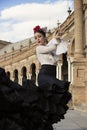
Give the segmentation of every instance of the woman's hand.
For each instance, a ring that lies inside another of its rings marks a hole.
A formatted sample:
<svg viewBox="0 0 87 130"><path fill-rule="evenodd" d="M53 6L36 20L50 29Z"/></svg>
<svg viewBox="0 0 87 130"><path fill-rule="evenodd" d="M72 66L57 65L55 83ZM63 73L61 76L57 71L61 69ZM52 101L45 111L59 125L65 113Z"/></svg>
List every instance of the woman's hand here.
<svg viewBox="0 0 87 130"><path fill-rule="evenodd" d="M61 39L62 33L63 32L59 29L57 30L56 30L54 34L54 38L59 39Z"/></svg>

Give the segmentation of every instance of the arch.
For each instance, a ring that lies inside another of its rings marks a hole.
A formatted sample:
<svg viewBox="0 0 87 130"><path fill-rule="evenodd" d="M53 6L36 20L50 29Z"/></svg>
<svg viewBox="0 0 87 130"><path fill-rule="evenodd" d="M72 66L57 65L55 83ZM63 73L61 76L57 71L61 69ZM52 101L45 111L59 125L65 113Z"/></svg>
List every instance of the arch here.
<svg viewBox="0 0 87 130"><path fill-rule="evenodd" d="M24 84L27 79L27 70L25 66L23 66L22 69L22 85L24 85Z"/></svg>
<svg viewBox="0 0 87 130"><path fill-rule="evenodd" d="M10 80L10 72L9 71L5 72L7 73L7 75L9 78Z"/></svg>
<svg viewBox="0 0 87 130"><path fill-rule="evenodd" d="M30 67L31 73L31 79L35 84L36 82L36 67L35 63L32 63Z"/></svg>
<svg viewBox="0 0 87 130"><path fill-rule="evenodd" d="M62 56L63 60L62 71L62 79L66 81L68 81L68 66L67 57L67 53L63 54L63 58Z"/></svg>
<svg viewBox="0 0 87 130"><path fill-rule="evenodd" d="M18 83L18 70L16 68L13 73L14 78L14 82Z"/></svg>

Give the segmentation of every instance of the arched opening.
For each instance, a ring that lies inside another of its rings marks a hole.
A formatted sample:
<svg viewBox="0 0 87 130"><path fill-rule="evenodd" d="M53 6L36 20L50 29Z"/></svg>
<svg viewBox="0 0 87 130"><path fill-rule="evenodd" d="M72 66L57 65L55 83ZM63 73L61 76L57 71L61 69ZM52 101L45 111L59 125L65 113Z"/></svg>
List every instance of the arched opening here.
<svg viewBox="0 0 87 130"><path fill-rule="evenodd" d="M18 83L18 70L16 68L14 71L14 82Z"/></svg>
<svg viewBox="0 0 87 130"><path fill-rule="evenodd" d="M66 81L68 81L68 66L67 57L67 53L63 54L63 59L62 72L62 79Z"/></svg>
<svg viewBox="0 0 87 130"><path fill-rule="evenodd" d="M7 75L9 78L10 80L10 73L11 72L7 71Z"/></svg>
<svg viewBox="0 0 87 130"><path fill-rule="evenodd" d="M32 83L36 83L36 67L35 63L32 63L31 66L30 70L31 68L31 80L34 82Z"/></svg>
<svg viewBox="0 0 87 130"><path fill-rule="evenodd" d="M23 75L22 80L22 86L24 83L27 79L27 70L25 66L22 68L22 77Z"/></svg>

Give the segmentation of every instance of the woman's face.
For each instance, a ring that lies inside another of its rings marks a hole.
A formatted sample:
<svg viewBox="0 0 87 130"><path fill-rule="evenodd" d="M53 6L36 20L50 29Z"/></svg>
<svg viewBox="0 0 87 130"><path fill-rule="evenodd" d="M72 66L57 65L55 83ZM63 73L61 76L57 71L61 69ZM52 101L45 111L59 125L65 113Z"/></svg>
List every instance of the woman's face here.
<svg viewBox="0 0 87 130"><path fill-rule="evenodd" d="M35 39L35 42L40 45L45 45L46 43L45 44L46 39L43 34L42 34L38 32L37 31L34 35Z"/></svg>

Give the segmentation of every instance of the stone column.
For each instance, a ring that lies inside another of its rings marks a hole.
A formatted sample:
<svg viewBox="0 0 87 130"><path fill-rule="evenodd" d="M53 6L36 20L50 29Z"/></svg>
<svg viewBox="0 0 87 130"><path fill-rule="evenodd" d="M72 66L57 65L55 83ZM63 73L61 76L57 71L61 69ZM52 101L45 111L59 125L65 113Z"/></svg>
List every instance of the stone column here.
<svg viewBox="0 0 87 130"><path fill-rule="evenodd" d="M75 21L75 57L83 57L83 5L82 0L74 0L74 13L75 17L74 15Z"/></svg>
<svg viewBox="0 0 87 130"><path fill-rule="evenodd" d="M17 78L20 80L18 82L21 86L22 84L22 76L21 75Z"/></svg>
<svg viewBox="0 0 87 130"><path fill-rule="evenodd" d="M86 106L87 104L87 68L85 71L85 82L86 92L85 90L86 94Z"/></svg>
<svg viewBox="0 0 87 130"><path fill-rule="evenodd" d="M36 73L36 84L38 87L38 76L39 70L37 70Z"/></svg>
<svg viewBox="0 0 87 130"><path fill-rule="evenodd" d="M87 45L87 6L86 4L85 13L85 37L86 47Z"/></svg>
<svg viewBox="0 0 87 130"><path fill-rule="evenodd" d="M68 59L68 81L71 81L71 66L70 59Z"/></svg>
<svg viewBox="0 0 87 130"><path fill-rule="evenodd" d="M26 76L27 74L27 79L29 79L29 73L27 71Z"/></svg>
<svg viewBox="0 0 87 130"><path fill-rule="evenodd" d="M84 29L85 33L84 34L84 38L85 46L86 58L87 56L87 0L85 4L84 2L84 20L85 24L84 27L85 25Z"/></svg>
<svg viewBox="0 0 87 130"><path fill-rule="evenodd" d="M14 80L13 71L10 71L10 78L13 82Z"/></svg>
<svg viewBox="0 0 87 130"><path fill-rule="evenodd" d="M56 72L56 78L59 79L59 68L57 63Z"/></svg>
<svg viewBox="0 0 87 130"><path fill-rule="evenodd" d="M62 70L61 72L62 64L60 63L58 63L59 72L59 76L58 76L61 81L62 78Z"/></svg>

